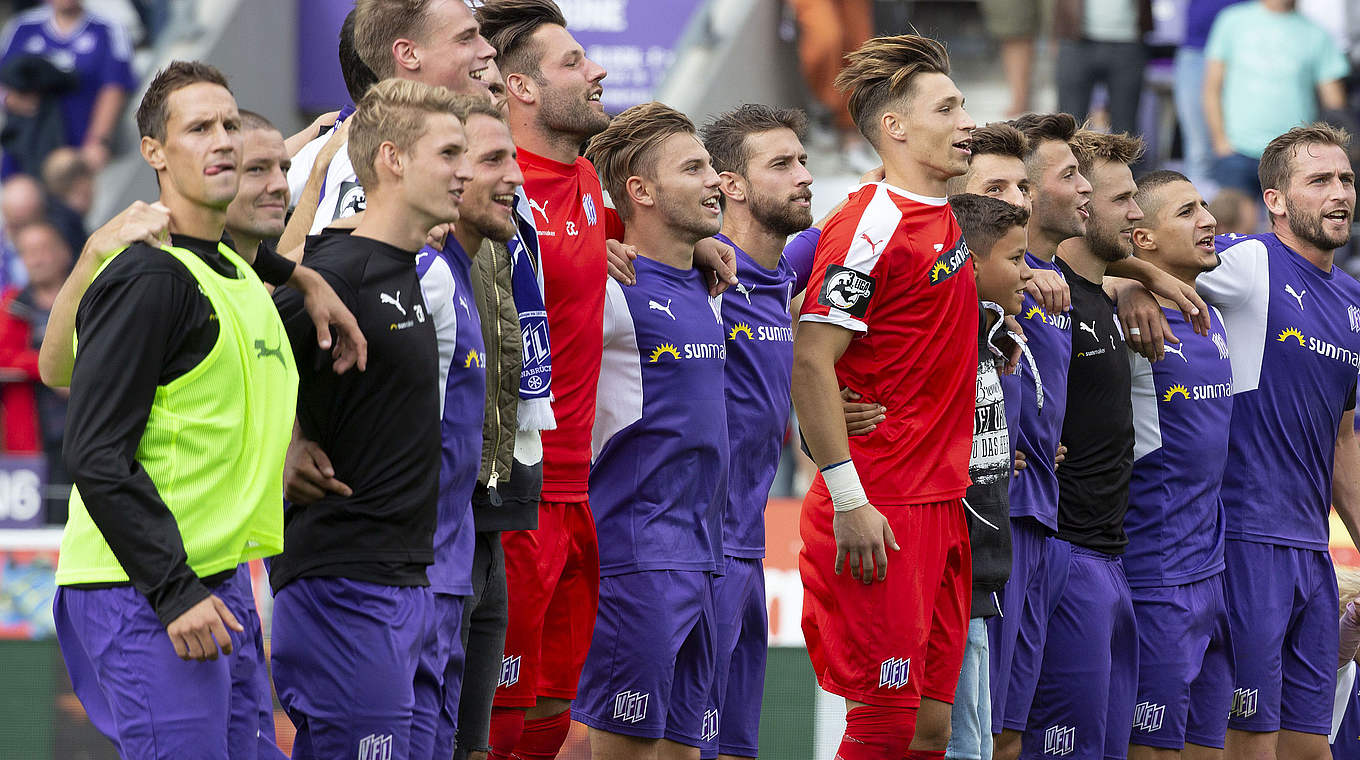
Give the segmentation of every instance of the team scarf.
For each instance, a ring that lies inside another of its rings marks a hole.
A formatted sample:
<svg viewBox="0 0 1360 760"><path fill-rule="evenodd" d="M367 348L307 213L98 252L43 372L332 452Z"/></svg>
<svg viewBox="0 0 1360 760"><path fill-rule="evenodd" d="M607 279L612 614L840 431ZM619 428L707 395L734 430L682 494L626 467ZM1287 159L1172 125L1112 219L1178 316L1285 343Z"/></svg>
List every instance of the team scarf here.
<svg viewBox="0 0 1360 760"><path fill-rule="evenodd" d="M518 413L518 426L521 431L548 430L557 428L551 404L551 353L537 234L526 197L521 189L516 190L515 216L518 232L507 244L512 268L512 291L519 318L523 343L523 359L520 381Z"/></svg>

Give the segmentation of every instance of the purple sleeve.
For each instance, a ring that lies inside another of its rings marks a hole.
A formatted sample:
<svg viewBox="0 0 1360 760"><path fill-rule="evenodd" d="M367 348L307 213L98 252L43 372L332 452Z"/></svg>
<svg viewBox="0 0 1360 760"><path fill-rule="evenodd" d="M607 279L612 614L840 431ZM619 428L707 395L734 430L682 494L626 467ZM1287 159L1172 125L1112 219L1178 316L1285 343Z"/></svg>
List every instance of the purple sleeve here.
<svg viewBox="0 0 1360 760"><path fill-rule="evenodd" d="M795 273L794 290L795 295L802 293L806 287L813 267L815 253L822 231L814 226L798 233L786 246L783 252L784 257L792 267Z"/></svg>
<svg viewBox="0 0 1360 760"><path fill-rule="evenodd" d="M111 24L105 27L105 47L102 66L99 71L100 87L111 84L118 85L129 91L134 90L137 84L130 66L131 48L126 33L121 26Z"/></svg>

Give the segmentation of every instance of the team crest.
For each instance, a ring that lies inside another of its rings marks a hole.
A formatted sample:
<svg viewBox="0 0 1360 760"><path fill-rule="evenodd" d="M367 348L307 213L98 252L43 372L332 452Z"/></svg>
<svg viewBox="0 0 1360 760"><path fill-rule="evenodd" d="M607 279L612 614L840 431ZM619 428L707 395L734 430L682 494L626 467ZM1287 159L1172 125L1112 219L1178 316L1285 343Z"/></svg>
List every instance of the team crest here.
<svg viewBox="0 0 1360 760"><path fill-rule="evenodd" d="M833 264L828 266L826 276L818 298L819 303L845 312L859 318L864 318L876 283L875 278L847 267Z"/></svg>
<svg viewBox="0 0 1360 760"><path fill-rule="evenodd" d="M583 196L582 202L583 210L587 219L588 225L594 227L597 223L597 212L595 204L591 195L587 194Z"/></svg>
<svg viewBox="0 0 1360 760"><path fill-rule="evenodd" d="M1348 308L1349 324L1352 332L1360 332L1360 308L1354 305L1350 305Z"/></svg>

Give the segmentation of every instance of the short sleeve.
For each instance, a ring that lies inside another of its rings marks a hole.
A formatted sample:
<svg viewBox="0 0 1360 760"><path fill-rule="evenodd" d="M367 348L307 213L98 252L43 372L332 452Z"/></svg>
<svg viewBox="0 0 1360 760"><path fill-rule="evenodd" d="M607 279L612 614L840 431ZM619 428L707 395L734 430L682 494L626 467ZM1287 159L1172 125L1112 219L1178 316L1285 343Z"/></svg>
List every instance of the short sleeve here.
<svg viewBox="0 0 1360 760"><path fill-rule="evenodd" d="M797 234L784 248L783 255L795 273L794 288L793 293L796 295L804 291L810 278L815 258L816 248L823 232L818 228L812 227Z"/></svg>
<svg viewBox="0 0 1360 760"><path fill-rule="evenodd" d="M1323 30L1319 29L1319 42L1318 53L1316 61L1315 84L1319 85L1343 79L1350 73L1350 67L1344 53L1336 44L1334 39Z"/></svg>
<svg viewBox="0 0 1360 760"><path fill-rule="evenodd" d="M887 246L891 244L901 219L901 213L887 193L871 184L855 192L844 208L829 220L817 243L802 310L799 320L805 322L822 322L836 325L857 333L867 333L869 328L865 320L876 292L885 274L880 266L880 260Z"/></svg>
<svg viewBox="0 0 1360 760"><path fill-rule="evenodd" d="M107 46L100 72L100 86L116 85L130 91L135 88L136 82L131 69L131 46L126 32L120 24L109 23L105 26L106 42Z"/></svg>
<svg viewBox="0 0 1360 760"><path fill-rule="evenodd" d="M1220 235L1215 237L1215 245L1218 250L1219 264L1214 270L1200 274L1196 282L1197 290L1206 301L1224 310L1229 310L1242 306L1254 291L1257 278L1268 276L1267 250L1264 244L1255 239L1236 241L1232 235Z"/></svg>

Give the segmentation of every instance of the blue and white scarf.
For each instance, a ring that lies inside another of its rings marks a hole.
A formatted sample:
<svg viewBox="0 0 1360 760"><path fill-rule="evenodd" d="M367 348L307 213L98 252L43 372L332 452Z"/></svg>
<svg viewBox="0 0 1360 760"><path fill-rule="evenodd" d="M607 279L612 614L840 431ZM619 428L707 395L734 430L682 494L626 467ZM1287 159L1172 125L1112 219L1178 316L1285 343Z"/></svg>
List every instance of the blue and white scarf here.
<svg viewBox="0 0 1360 760"><path fill-rule="evenodd" d="M537 233L526 197L519 188L516 193L515 217L519 232L507 244L512 266L512 288L521 328L523 344L523 361L520 380L518 415L518 428L523 431L556 429L556 423L551 404L551 352Z"/></svg>

